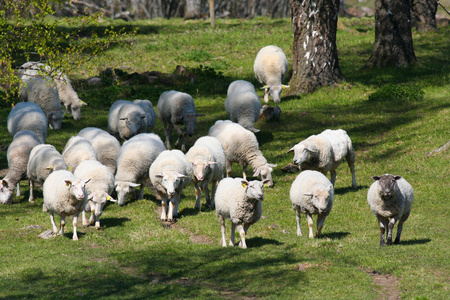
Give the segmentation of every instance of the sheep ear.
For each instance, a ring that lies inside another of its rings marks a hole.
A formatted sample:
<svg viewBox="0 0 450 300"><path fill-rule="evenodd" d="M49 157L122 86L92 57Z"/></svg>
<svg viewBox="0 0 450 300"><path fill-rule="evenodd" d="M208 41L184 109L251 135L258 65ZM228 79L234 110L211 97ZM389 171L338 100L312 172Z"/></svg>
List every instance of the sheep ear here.
<svg viewBox="0 0 450 300"><path fill-rule="evenodd" d="M294 147L293 147L288 151L287 152L287 153L294 152Z"/></svg>
<svg viewBox="0 0 450 300"><path fill-rule="evenodd" d="M250 131L254 133L260 132L260 130L255 128L251 128Z"/></svg>
<svg viewBox="0 0 450 300"><path fill-rule="evenodd" d="M277 164L269 164L268 163L269 167L273 168L277 167Z"/></svg>
<svg viewBox="0 0 450 300"><path fill-rule="evenodd" d="M259 167L254 173L253 176L255 177L259 175L261 171Z"/></svg>
<svg viewBox="0 0 450 300"><path fill-rule="evenodd" d="M83 182L86 184L89 182L90 182L91 178L88 179Z"/></svg>
<svg viewBox="0 0 450 300"><path fill-rule="evenodd" d="M268 187L268 183L271 181L268 179L266 179L262 182L264 187Z"/></svg>
<svg viewBox="0 0 450 300"><path fill-rule="evenodd" d="M308 193L304 193L303 195L312 197L313 195L314 194Z"/></svg>
<svg viewBox="0 0 450 300"><path fill-rule="evenodd" d="M116 202L118 201L114 199L109 195L107 195L107 201Z"/></svg>
<svg viewBox="0 0 450 300"><path fill-rule="evenodd" d="M72 166L68 165L67 168L68 171L71 171L72 170Z"/></svg>
<svg viewBox="0 0 450 300"><path fill-rule="evenodd" d="M155 177L159 178L163 178L163 174L161 172L160 174L156 174Z"/></svg>
<svg viewBox="0 0 450 300"><path fill-rule="evenodd" d="M371 177L374 181L376 181L380 179L380 176L375 176Z"/></svg>
<svg viewBox="0 0 450 300"><path fill-rule="evenodd" d="M283 90L290 87L289 85L282 85L282 88Z"/></svg>
<svg viewBox="0 0 450 300"><path fill-rule="evenodd" d="M397 176L399 175L393 177L395 178L393 179L397 180L402 179L402 176Z"/></svg>
<svg viewBox="0 0 450 300"><path fill-rule="evenodd" d="M218 163L214 161L208 161L208 165L214 165Z"/></svg>
<svg viewBox="0 0 450 300"><path fill-rule="evenodd" d="M118 120L127 120L129 118L124 117L126 118L121 118Z"/></svg>
<svg viewBox="0 0 450 300"><path fill-rule="evenodd" d="M80 99L80 103L83 105L89 105L87 103L81 100Z"/></svg>
<svg viewBox="0 0 450 300"><path fill-rule="evenodd" d="M94 196L94 193L92 193L88 195L88 200L92 200Z"/></svg>
<svg viewBox="0 0 450 300"><path fill-rule="evenodd" d="M120 183L116 181L114 183L115 188L116 187L118 187L116 186Z"/></svg>
<svg viewBox="0 0 450 300"><path fill-rule="evenodd" d="M186 178L187 176L183 174L178 173L177 176L179 178Z"/></svg>
<svg viewBox="0 0 450 300"><path fill-rule="evenodd" d="M71 185L71 181L69 180L65 180L66 186L70 186Z"/></svg>
<svg viewBox="0 0 450 300"><path fill-rule="evenodd" d="M241 184L243 188L247 188L248 184L248 181L244 180L241 180Z"/></svg>
<svg viewBox="0 0 450 300"><path fill-rule="evenodd" d="M139 187L141 184L132 183L128 184L132 187Z"/></svg>
<svg viewBox="0 0 450 300"><path fill-rule="evenodd" d="M53 169L53 166L49 166L49 167L44 168L51 171L53 171L54 167Z"/></svg>
<svg viewBox="0 0 450 300"><path fill-rule="evenodd" d="M316 153L318 151L305 147L306 150L313 153Z"/></svg>

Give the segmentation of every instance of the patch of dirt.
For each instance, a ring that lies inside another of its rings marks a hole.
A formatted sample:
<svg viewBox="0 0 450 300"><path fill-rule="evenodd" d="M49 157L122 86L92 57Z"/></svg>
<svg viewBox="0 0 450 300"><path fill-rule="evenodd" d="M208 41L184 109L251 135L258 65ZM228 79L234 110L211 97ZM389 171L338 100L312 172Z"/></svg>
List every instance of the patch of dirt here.
<svg viewBox="0 0 450 300"><path fill-rule="evenodd" d="M398 286L399 284L399 279L395 276L391 274L381 274L375 270L367 272L372 278L372 280L379 288L379 296L375 299L379 300L383 299L384 300L397 300L401 299L401 292Z"/></svg>

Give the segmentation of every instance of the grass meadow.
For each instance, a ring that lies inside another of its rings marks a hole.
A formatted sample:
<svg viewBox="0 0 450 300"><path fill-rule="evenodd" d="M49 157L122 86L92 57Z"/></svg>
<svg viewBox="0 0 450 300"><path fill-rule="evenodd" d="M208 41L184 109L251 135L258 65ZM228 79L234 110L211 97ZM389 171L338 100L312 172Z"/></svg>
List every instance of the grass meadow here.
<svg viewBox="0 0 450 300"><path fill-rule="evenodd" d="M339 25L337 43L341 69L347 80L335 87L324 87L310 94L282 96L280 121L257 122L259 147L269 162L278 164L273 173L275 187L265 189L262 220L249 228L246 250L221 246L220 224L215 214L202 202L202 212L195 211L195 190L191 184L184 191L179 209L180 218L173 224L163 224L159 219L160 204L147 187L142 201L128 199L123 208L111 203L104 210L101 229L78 227L80 241L72 241L71 217L67 219L66 236L44 240L36 236L51 227L49 216L42 211L42 192L38 191L36 205L28 203L28 184L22 180L22 196L14 199L13 204L0 206L0 299L71 299L75 298L160 299L406 299L450 299L450 268L449 151L426 156L450 140L450 79L449 75L450 31L447 26L431 33L413 32L415 52L419 62L414 66L402 69L363 69L372 51L374 39L374 18L350 19L341 18ZM191 94L196 102L197 111L206 115L198 119L195 136L187 141L188 148L198 138L206 134L216 120L227 118L224 108L227 87L233 80L244 79L254 83L262 100L262 91L253 74L253 60L261 47L271 44L280 46L286 52L291 68L293 36L289 19L256 18L251 20L218 19L214 30L207 21L151 20L132 23L104 20L101 26L139 27L137 36L125 42L128 46L114 45L106 52L106 56L93 59L89 65L75 69L72 76L78 95L90 105L83 108L81 121L77 122L67 115L60 131L49 130L47 141L61 151L68 139L86 127L93 126L106 129L109 106L117 99L150 99L155 107L161 92L173 89ZM282 172L280 168L291 162L294 155L286 153L295 143L329 128L347 130L356 152L356 174L358 190L351 189L351 174L345 162L338 168L333 209L326 221L322 238L308 239L306 217L302 218L303 237L297 237L295 215L290 203L289 189L297 174ZM400 174L413 186L415 195L411 215L405 223L400 245L380 247L378 224L367 203L366 197L373 175ZM183 65L195 75L195 81L181 81L171 85L161 83L128 85L122 82L107 81L102 87L89 87L84 80L108 68L117 68L129 73L151 71L172 73L178 65ZM6 149L11 140L5 124L11 104L0 105L0 168L4 177L7 168ZM164 137L163 128L158 119L154 132ZM234 164L233 176L241 176L241 168ZM231 235L228 222L227 239Z"/></svg>

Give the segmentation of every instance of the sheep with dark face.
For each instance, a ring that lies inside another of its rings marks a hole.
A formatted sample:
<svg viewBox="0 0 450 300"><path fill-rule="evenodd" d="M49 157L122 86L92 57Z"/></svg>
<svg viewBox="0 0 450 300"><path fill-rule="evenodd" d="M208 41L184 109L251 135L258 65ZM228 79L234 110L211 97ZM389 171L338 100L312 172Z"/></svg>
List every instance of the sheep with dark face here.
<svg viewBox="0 0 450 300"><path fill-rule="evenodd" d="M413 188L405 179L400 176L396 176L389 174L371 177L376 181L370 186L367 196L367 200L372 211L377 218L380 228L380 246L385 246L385 232L386 234L386 243L391 246L394 225L398 220L397 235L394 244L399 244L402 231L403 224L409 217L413 200Z"/></svg>

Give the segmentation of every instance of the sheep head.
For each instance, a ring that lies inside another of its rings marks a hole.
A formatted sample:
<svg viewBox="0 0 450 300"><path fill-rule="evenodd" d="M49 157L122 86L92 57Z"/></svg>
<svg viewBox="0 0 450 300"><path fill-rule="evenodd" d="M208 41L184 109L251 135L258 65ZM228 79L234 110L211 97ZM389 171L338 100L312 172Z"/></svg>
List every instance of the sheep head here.
<svg viewBox="0 0 450 300"><path fill-rule="evenodd" d="M126 197L130 191L137 187L141 186L140 185L135 183L122 181L116 181L115 184L115 188L117 195L117 201L119 206L121 206L124 204Z"/></svg>
<svg viewBox="0 0 450 300"><path fill-rule="evenodd" d="M397 191L398 190L397 181L403 177L387 174L384 175L380 176L373 176L372 178L373 180L378 181L378 191L381 197L385 199L392 197Z"/></svg>

